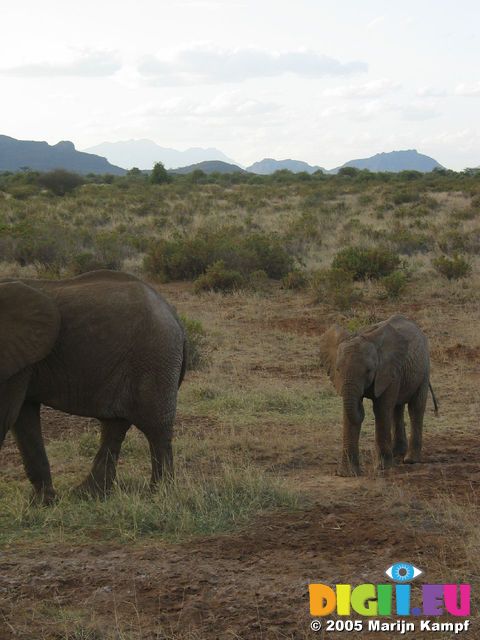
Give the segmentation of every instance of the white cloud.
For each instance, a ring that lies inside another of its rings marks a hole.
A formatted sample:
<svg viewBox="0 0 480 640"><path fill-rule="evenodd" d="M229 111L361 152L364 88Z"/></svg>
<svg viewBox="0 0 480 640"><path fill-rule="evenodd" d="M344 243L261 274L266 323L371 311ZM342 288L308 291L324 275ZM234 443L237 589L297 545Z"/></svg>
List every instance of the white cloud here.
<svg viewBox="0 0 480 640"><path fill-rule="evenodd" d="M356 99L369 98L378 98L387 94L400 88L401 84L385 78L361 84L355 84L345 85L324 90L323 95L327 97L354 98Z"/></svg>
<svg viewBox="0 0 480 640"><path fill-rule="evenodd" d="M428 86L424 86L417 90L417 96L422 97L432 97L439 98L448 96L448 93L446 89Z"/></svg>
<svg viewBox="0 0 480 640"><path fill-rule="evenodd" d="M440 115L434 103L410 103L396 107L402 119L409 121L423 121L438 117Z"/></svg>
<svg viewBox="0 0 480 640"><path fill-rule="evenodd" d="M472 149L478 150L480 142L480 134L476 130L469 128L465 128L457 131L443 131L423 138L422 144L442 148L452 148L460 149L464 151Z"/></svg>
<svg viewBox="0 0 480 640"><path fill-rule="evenodd" d="M151 56L145 57L139 65L139 71L148 82L157 86L165 86L179 84L238 82L251 78L280 76L288 73L307 78L315 78L329 76L339 76L368 71L368 66L365 62L353 61L343 63L335 59L310 50L274 52L256 48L221 49L211 45L200 44L179 50L171 58L162 58Z"/></svg>
<svg viewBox="0 0 480 640"><path fill-rule="evenodd" d="M183 97L174 97L164 100L160 103L156 103L145 105L137 109L132 110L127 116L139 117L145 119L168 118L213 119L246 119L272 113L278 111L280 107L275 103L245 97L236 91L219 94L208 100L201 101L193 100Z"/></svg>
<svg viewBox="0 0 480 640"><path fill-rule="evenodd" d="M454 94L458 96L473 97L480 97L480 81L475 83L469 84L462 83L457 86L454 91Z"/></svg>
<svg viewBox="0 0 480 640"><path fill-rule="evenodd" d="M76 58L66 62L41 62L29 63L8 67L0 67L0 75L19 77L27 77L32 78L39 77L83 77L87 78L98 77L104 77L112 75L121 68L121 64L116 54L109 52L86 52L82 55Z"/></svg>
<svg viewBox="0 0 480 640"><path fill-rule="evenodd" d="M385 16L379 16L377 17L367 24L367 29L369 30L374 29L378 27L383 23L385 22Z"/></svg>
<svg viewBox="0 0 480 640"><path fill-rule="evenodd" d="M320 111L319 116L323 118L331 118L339 115L345 116L354 121L372 120L384 114L396 114L404 120L413 121L419 121L437 117L439 114L433 103L405 103L393 103L389 101L379 99L375 99L364 103L349 103L337 105L332 105Z"/></svg>
<svg viewBox="0 0 480 640"><path fill-rule="evenodd" d="M359 104L355 103L351 103L338 105L332 105L320 111L319 116L322 118L331 118L339 115L348 117L352 120L357 120L361 121L373 119L381 113L392 110L391 105L381 100L373 100L368 102Z"/></svg>

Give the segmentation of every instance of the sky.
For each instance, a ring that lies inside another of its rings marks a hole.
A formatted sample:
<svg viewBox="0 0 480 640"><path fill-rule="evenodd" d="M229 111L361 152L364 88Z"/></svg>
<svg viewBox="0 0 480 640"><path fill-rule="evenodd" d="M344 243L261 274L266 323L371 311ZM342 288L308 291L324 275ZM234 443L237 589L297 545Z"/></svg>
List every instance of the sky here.
<svg viewBox="0 0 480 640"><path fill-rule="evenodd" d="M75 3L62 0L24 0L1 8L0 71L0 133L21 139L44 140L52 144L71 139L79 150L106 141L148 138L163 146L182 150L192 146L215 147L244 166L264 157L299 159L328 168L383 151L415 148L454 170L480 165L480 42L478 36L480 4L477 0L401 0L341 0L287 0L84 0Z"/></svg>

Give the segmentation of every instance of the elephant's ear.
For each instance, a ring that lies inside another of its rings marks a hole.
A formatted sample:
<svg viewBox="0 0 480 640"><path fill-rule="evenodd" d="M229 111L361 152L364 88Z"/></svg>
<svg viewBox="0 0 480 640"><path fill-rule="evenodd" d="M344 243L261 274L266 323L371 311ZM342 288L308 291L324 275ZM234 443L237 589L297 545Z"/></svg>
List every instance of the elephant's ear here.
<svg viewBox="0 0 480 640"><path fill-rule="evenodd" d="M334 324L324 333L322 335L319 342L320 360L321 365L324 367L332 383L337 387L335 384L335 369L338 347L340 343L350 337L350 333L338 324Z"/></svg>
<svg viewBox="0 0 480 640"><path fill-rule="evenodd" d="M407 354L408 346L408 341L395 329L388 324L383 324L370 331L363 333L363 337L373 343L377 350L379 360L374 383L374 392L376 398L382 395L390 384L401 376L401 369Z"/></svg>
<svg viewBox="0 0 480 640"><path fill-rule="evenodd" d="M0 383L26 367L43 359L51 350L57 337L60 326L60 315L55 303L41 292L20 282L0 283Z"/></svg>

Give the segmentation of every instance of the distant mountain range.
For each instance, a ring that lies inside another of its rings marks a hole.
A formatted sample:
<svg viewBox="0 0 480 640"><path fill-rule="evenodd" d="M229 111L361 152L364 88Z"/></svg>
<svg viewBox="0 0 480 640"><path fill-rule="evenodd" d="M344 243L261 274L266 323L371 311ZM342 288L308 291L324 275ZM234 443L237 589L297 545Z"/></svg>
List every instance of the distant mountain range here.
<svg viewBox="0 0 480 640"><path fill-rule="evenodd" d="M326 171L322 167L309 165L308 163L302 161L289 159L281 160L277 160L270 158L264 158L263 160L254 163L245 169L248 171L256 174L265 175L269 175L279 170L288 170L294 173L306 172L311 174L317 171Z"/></svg>
<svg viewBox="0 0 480 640"><path fill-rule="evenodd" d="M218 160L229 163L235 162L216 148L201 148L195 147L182 151L170 148L161 147L151 140L145 139L114 142L106 142L89 148L84 151L106 157L111 162L127 169L136 168L150 170L156 162L162 162L167 169L182 167L205 161Z"/></svg>
<svg viewBox="0 0 480 640"><path fill-rule="evenodd" d="M237 165L221 161L206 161L187 166L169 170L170 173L179 174L189 174L196 170L202 170L205 174L218 173L246 173L246 171Z"/></svg>
<svg viewBox="0 0 480 640"><path fill-rule="evenodd" d="M367 169L373 172L397 172L405 170L415 170L421 172L429 172L436 168L444 168L437 161L430 157L419 153L416 149L410 150L393 151L388 153L380 153L368 158L353 160L347 162L339 167L333 169L328 173L337 173L340 168L345 167L352 167L360 169Z"/></svg>
<svg viewBox="0 0 480 640"><path fill-rule="evenodd" d="M19 140L0 134L0 171L17 171L27 168L44 171L61 168L83 174L90 173L124 175L127 168L137 167L144 170L150 170L156 162L161 161L172 173L187 174L197 169L206 173L221 172L219 173L246 172L262 175L269 175L280 170L288 170L294 173L305 172L311 174L319 170L329 174L336 174L343 166L369 170L373 172L397 172L405 170L414 170L422 172L429 172L436 168L443 168L436 160L413 149L380 153L368 158L352 160L330 170L298 160L289 159L281 160L266 158L251 165L245 170L216 148L192 148L182 151L162 147L149 140L135 140L113 143L104 143L91 148L86 152L77 151L73 143L68 141L62 141L54 145L43 142Z"/></svg>
<svg viewBox="0 0 480 640"><path fill-rule="evenodd" d="M0 171L10 171L15 172L27 168L39 171L47 171L60 168L81 174L93 173L98 174L108 174L122 175L126 173L125 169L109 163L106 158L82 152L77 151L73 143L68 141L62 141L53 146L45 142L19 140L0 134Z"/></svg>
<svg viewBox="0 0 480 640"><path fill-rule="evenodd" d="M444 168L437 161L430 157L419 153L415 150L404 150L377 154L369 158L353 160L331 170L326 170L318 166L312 166L305 162L296 160L277 160L266 158L247 167L245 171L261 175L270 175L279 170L288 170L294 173L305 172L312 174L318 170L328 174L336 174L342 167L353 167L359 169L365 169L375 172L397 172L405 170L415 170L421 172L429 172L436 168ZM184 174L189 173L197 169L201 169L208 173L215 171L225 173L243 171L238 165L221 162L214 163L202 163L176 169L172 172ZM214 168L202 166L211 164Z"/></svg>

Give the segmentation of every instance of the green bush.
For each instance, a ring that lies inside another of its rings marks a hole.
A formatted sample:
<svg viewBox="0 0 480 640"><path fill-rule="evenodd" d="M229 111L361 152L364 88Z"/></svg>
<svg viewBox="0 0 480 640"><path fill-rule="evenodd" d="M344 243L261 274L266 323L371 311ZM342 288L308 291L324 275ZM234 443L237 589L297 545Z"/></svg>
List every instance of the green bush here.
<svg viewBox="0 0 480 640"><path fill-rule="evenodd" d="M74 255L68 266L70 272L74 275L79 275L88 272L103 269L112 269L112 264L101 260L96 253L88 251L84 251Z"/></svg>
<svg viewBox="0 0 480 640"><path fill-rule="evenodd" d="M224 262L221 260L207 267L206 272L197 278L194 283L194 291L197 293L204 291L210 291L231 292L240 289L245 286L245 277L238 271L227 268Z"/></svg>
<svg viewBox="0 0 480 640"><path fill-rule="evenodd" d="M390 274L382 279L381 282L385 291L386 296L390 299L395 300L399 298L405 291L407 283L407 278L406 274L402 271L395 271Z"/></svg>
<svg viewBox="0 0 480 640"><path fill-rule="evenodd" d="M401 190L394 193L392 198L394 203L397 205L407 203L416 202L420 200L420 195L418 191L410 190Z"/></svg>
<svg viewBox="0 0 480 640"><path fill-rule="evenodd" d="M46 173L43 173L38 176L38 183L44 188L49 190L56 195L61 196L73 191L84 183L84 178L78 174L61 169L57 169Z"/></svg>
<svg viewBox="0 0 480 640"><path fill-rule="evenodd" d="M444 256L440 256L433 261L432 264L438 273L450 280L457 280L470 275L472 268L470 263L461 256L456 255L451 258Z"/></svg>
<svg viewBox="0 0 480 640"><path fill-rule="evenodd" d="M226 269L237 271L246 278L254 271L264 270L269 278L280 279L293 268L293 258L282 245L279 240L258 232L246 231L240 228L227 226L214 230L200 230L194 236L177 238L172 240L161 240L154 243L147 252L144 262L144 269L150 274L165 280L189 280L205 273L208 267L219 261L223 262Z"/></svg>
<svg viewBox="0 0 480 640"><path fill-rule="evenodd" d="M34 223L27 222L19 224L11 228L9 233L11 256L4 257L11 258L20 265L35 264L56 270L66 265L76 243L72 233L67 227L58 224L47 226L39 221Z"/></svg>
<svg viewBox="0 0 480 640"><path fill-rule="evenodd" d="M208 361L206 350L207 341L205 331L201 322L190 318L181 313L180 318L185 331L187 346L187 370L196 370L200 369L206 365Z"/></svg>
<svg viewBox="0 0 480 640"><path fill-rule="evenodd" d="M325 269L316 272L313 276L311 282L312 289L316 302L324 302L329 303L342 310L350 308L355 301L358 300L359 295L355 290L351 272L337 268Z"/></svg>
<svg viewBox="0 0 480 640"><path fill-rule="evenodd" d="M386 276L393 272L400 264L400 257L387 248L375 248L347 247L336 254L332 262L332 269L343 270L341 271L349 272L354 280L358 280L370 278L375 279L381 278Z"/></svg>
<svg viewBox="0 0 480 640"><path fill-rule="evenodd" d="M431 249L433 243L430 235L424 233L420 233L402 225L397 225L388 236L391 244L399 254L410 255L417 253L426 253Z"/></svg>

